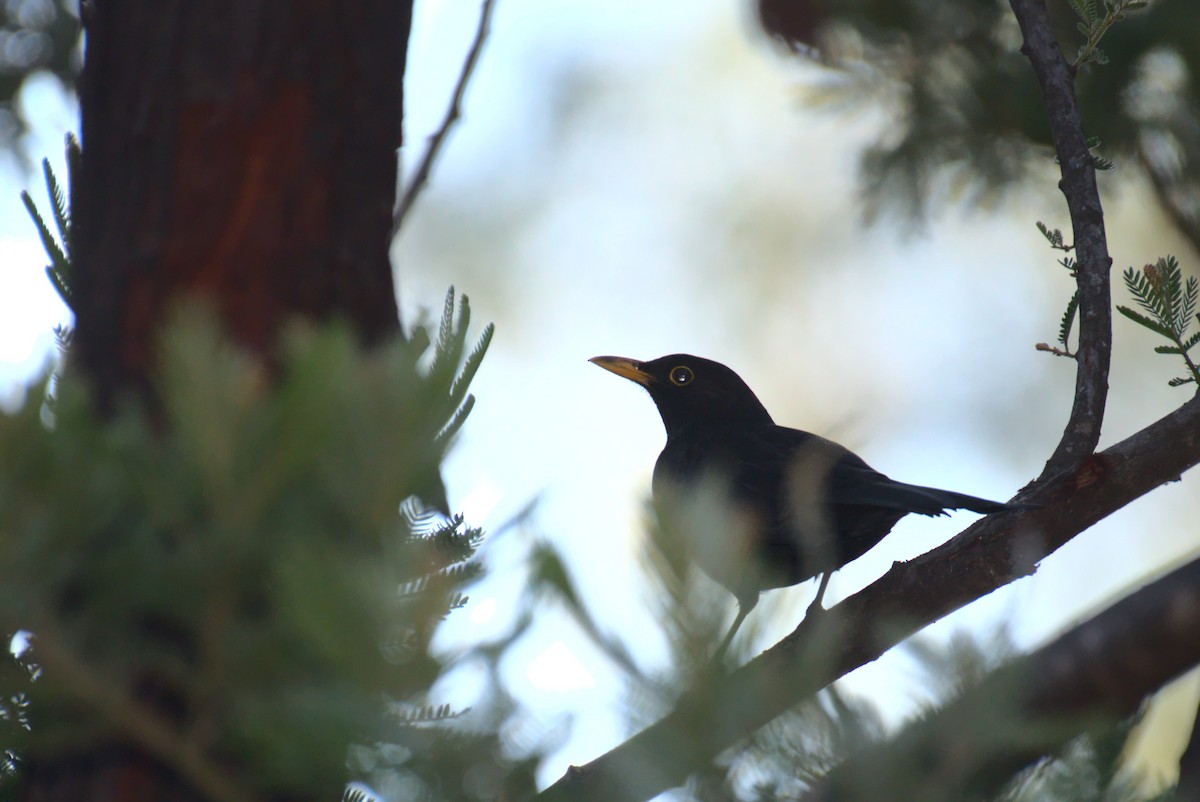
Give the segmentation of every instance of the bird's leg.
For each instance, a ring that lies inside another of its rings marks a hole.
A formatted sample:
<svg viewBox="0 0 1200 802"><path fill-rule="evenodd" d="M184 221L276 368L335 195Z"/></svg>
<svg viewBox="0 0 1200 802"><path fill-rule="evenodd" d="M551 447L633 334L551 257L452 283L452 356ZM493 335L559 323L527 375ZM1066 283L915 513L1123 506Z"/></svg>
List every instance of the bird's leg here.
<svg viewBox="0 0 1200 802"><path fill-rule="evenodd" d="M713 658L714 662L720 662L724 657L731 643L734 636L745 619L757 604L758 598L756 594L752 600L746 601L740 598L738 600L738 612L732 624L715 653Z"/></svg>
<svg viewBox="0 0 1200 802"><path fill-rule="evenodd" d="M830 579L831 571L825 571L822 575L820 581L817 595L811 603L806 611L806 617L818 615L824 612L823 601L823 597Z"/></svg>

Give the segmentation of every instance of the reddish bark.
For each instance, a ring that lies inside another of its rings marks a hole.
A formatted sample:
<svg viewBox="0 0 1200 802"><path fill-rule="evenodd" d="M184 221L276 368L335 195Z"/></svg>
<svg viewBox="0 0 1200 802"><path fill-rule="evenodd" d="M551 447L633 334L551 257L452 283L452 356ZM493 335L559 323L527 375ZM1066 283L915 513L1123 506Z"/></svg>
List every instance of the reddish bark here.
<svg viewBox="0 0 1200 802"><path fill-rule="evenodd" d="M268 359L280 328L296 315L316 320L339 318L353 326L365 344L375 344L399 332L399 320L388 253L402 121L402 88L412 0L208 0L92 0L83 6L87 48L80 87L83 156L72 192L75 326L71 366L93 386L100 409L108 409L125 392L147 393L154 370L158 329L177 303L199 295L217 311L228 333ZM156 757L122 742L92 744L73 753L31 754L24 767L21 795L24 800L189 800L207 798ZM150 705L174 707L169 695L151 699L134 687L130 693ZM312 799L336 798L339 789L312 789Z"/></svg>
<svg viewBox="0 0 1200 802"><path fill-rule="evenodd" d="M81 86L83 163L73 205L76 227L77 364L94 384L104 406L129 384L143 389L153 365L156 329L174 304L187 296L202 296L218 310L230 334L266 354L281 326L296 314L315 319L344 318L370 344L397 333L398 319L388 250L402 112L402 83L412 3L378 0L341 4L318 0L222 0L200 4L183 0L97 0L87 18L87 51Z"/></svg>

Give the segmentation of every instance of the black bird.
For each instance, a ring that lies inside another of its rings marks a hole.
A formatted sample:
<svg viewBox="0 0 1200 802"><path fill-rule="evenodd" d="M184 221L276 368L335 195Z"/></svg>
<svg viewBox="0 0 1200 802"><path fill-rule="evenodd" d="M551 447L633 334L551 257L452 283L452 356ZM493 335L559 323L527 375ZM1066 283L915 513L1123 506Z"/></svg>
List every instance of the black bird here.
<svg viewBox="0 0 1200 802"><path fill-rule="evenodd" d="M1005 504L950 491L898 482L877 471L848 449L815 434L776 425L754 393L735 372L718 362L679 353L646 362L611 356L594 357L590 361L645 388L658 408L668 437L653 472L653 492L657 503L681 512L684 527L707 531L707 538L691 531L692 558L702 570L737 597L739 612L716 654L721 656L763 590L793 585L821 574L818 594L809 609L819 611L830 573L864 554L887 535L900 518L912 512L935 517L955 508L987 514L1027 509L1029 505Z"/></svg>

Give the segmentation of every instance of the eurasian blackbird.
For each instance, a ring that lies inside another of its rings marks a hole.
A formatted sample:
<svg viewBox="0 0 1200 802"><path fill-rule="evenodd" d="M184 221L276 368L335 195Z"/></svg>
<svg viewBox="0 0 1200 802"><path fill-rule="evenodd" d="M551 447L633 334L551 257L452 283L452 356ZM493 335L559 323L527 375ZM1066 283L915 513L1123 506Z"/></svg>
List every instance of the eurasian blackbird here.
<svg viewBox="0 0 1200 802"><path fill-rule="evenodd" d="M659 409L668 438L653 470L653 494L659 507L680 512L679 523L687 530L692 560L710 577L728 589L738 600L739 612L716 654L722 654L763 590L793 585L821 574L818 594L809 609L819 611L830 573L857 558L881 541L905 514L942 515L954 508L987 514L1027 509L1028 505L998 503L961 493L898 482L875 470L848 449L815 434L776 425L761 402L736 372L717 362L685 354L674 354L647 362L612 356L595 357L590 361L645 388Z"/></svg>

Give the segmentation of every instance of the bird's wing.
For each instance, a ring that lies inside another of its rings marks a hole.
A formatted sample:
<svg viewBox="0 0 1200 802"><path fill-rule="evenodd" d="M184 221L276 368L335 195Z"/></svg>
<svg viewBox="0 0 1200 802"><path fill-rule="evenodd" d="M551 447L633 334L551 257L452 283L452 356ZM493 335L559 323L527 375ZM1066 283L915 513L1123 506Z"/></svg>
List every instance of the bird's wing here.
<svg viewBox="0 0 1200 802"><path fill-rule="evenodd" d="M862 459L842 446L809 433L777 426L777 441L786 444L786 449L776 456L790 462L791 481L793 485L798 481L816 481L824 486L824 497L833 505L871 506L903 513L914 513L931 516L944 515L948 509L967 509L982 513L991 513L1014 509L1008 505L951 491L899 482L872 468ZM806 462L812 467L806 469L797 469Z"/></svg>
<svg viewBox="0 0 1200 802"><path fill-rule="evenodd" d="M860 502L898 510L904 510L930 516L946 514L946 510L965 509L979 513L988 514L1034 508L1034 505L1012 504L993 501L961 493L935 488L902 483L883 477L886 481L871 483L869 488L860 492L871 500Z"/></svg>

